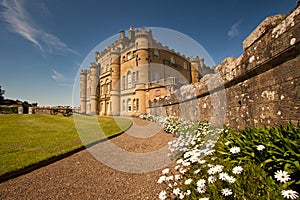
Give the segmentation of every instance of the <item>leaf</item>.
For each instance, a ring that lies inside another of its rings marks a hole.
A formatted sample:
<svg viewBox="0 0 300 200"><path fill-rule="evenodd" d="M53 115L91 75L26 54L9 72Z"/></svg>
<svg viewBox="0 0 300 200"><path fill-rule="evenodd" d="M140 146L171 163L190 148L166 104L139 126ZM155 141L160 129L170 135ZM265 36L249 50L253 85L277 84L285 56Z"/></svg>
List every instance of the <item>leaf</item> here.
<svg viewBox="0 0 300 200"><path fill-rule="evenodd" d="M295 166L296 166L299 171L300 171L300 166L299 161L295 161L293 162Z"/></svg>

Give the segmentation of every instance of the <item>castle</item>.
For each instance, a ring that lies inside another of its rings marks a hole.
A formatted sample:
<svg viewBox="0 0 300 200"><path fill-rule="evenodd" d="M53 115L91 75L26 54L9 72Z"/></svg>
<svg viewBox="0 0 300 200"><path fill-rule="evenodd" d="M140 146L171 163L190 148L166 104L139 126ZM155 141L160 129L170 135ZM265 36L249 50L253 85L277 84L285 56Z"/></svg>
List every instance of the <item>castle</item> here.
<svg viewBox="0 0 300 200"><path fill-rule="evenodd" d="M187 57L164 46L153 37L151 29L147 30L145 28L137 29L131 27L127 35L123 29L119 33L119 39L109 46L101 53L95 52L95 62L91 63L89 70L82 70L80 74L80 112L84 114L97 115L108 115L137 116L143 113L149 113L151 105L153 106L160 98L168 98L177 89L183 85L198 82L204 75L213 72L210 68L205 66L203 58L195 57Z"/></svg>

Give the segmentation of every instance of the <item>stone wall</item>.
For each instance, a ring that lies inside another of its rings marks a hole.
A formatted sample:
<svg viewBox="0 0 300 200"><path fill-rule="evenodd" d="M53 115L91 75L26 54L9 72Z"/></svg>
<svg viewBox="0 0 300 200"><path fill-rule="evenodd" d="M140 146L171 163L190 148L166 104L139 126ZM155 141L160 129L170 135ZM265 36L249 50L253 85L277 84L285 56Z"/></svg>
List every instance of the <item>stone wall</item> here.
<svg viewBox="0 0 300 200"><path fill-rule="evenodd" d="M278 15L266 18L243 42L244 53L239 58L227 58L215 68L215 74L206 75L197 83L184 86L170 97L166 97L158 101L155 105L151 105L150 113L160 115L177 116L181 118L207 120L216 123L223 123L230 127L239 129L248 126L260 126L265 125L272 126L281 124L285 124L289 121L296 123L300 118L300 42L300 8L298 5L288 16Z"/></svg>

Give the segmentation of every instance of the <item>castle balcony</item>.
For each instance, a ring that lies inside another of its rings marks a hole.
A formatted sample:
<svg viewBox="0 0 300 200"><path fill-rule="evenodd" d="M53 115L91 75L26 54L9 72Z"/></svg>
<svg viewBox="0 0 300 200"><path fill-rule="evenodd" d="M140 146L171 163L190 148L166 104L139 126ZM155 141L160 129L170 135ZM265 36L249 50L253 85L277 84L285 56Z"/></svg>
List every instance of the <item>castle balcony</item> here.
<svg viewBox="0 0 300 200"><path fill-rule="evenodd" d="M106 94L101 94L99 98L100 102L102 100L106 100L110 99L111 95L112 94L108 93Z"/></svg>
<svg viewBox="0 0 300 200"><path fill-rule="evenodd" d="M100 78L100 79L111 75L111 70L101 73Z"/></svg>

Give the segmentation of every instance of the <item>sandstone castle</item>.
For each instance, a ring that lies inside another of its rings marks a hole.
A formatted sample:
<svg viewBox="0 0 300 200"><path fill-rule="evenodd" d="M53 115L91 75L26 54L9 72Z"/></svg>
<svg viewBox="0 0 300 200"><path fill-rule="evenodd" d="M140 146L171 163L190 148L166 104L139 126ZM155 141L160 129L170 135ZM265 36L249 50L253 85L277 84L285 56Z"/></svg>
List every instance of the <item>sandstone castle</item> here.
<svg viewBox="0 0 300 200"><path fill-rule="evenodd" d="M258 25L242 43L244 51L239 57L226 58L212 70L204 65L204 59L197 57L186 57L162 45L153 38L151 30L130 28L126 37L124 30L120 32L119 39L101 53L96 52L96 62L92 63L89 70L81 72L81 112L88 114L137 116L142 113L149 113L157 116L172 116L194 120L206 120L218 124L224 124L229 127L238 129L243 127L254 126L258 127L263 125L274 126L290 122L297 123L300 117L300 6L298 6L287 15L280 14L268 17ZM208 82L212 83L208 88ZM221 84L216 84L219 80Z"/></svg>
<svg viewBox="0 0 300 200"><path fill-rule="evenodd" d="M174 90L183 85L198 82L202 76L213 71L204 65L204 58L194 57L187 57L164 46L153 37L151 29L147 30L143 28L139 29L135 29L131 27L127 34L122 29L119 33L119 39L109 46L101 53L95 52L95 62L90 64L90 69L81 71L81 80L80 107L81 113L95 115L110 115L137 116L143 113L149 113L150 104L154 104L158 101L160 97L166 98L170 96Z"/></svg>

